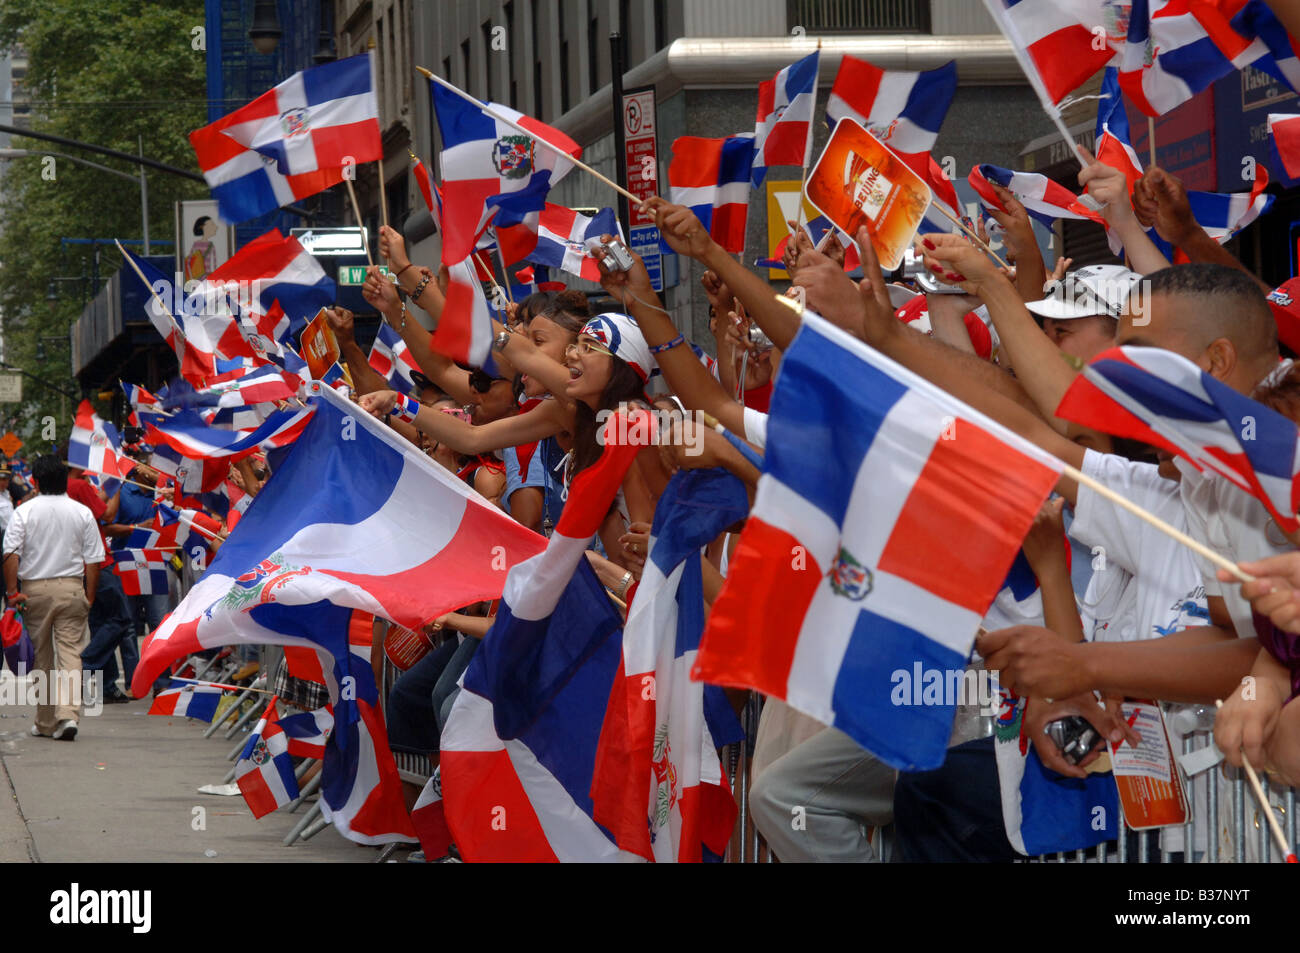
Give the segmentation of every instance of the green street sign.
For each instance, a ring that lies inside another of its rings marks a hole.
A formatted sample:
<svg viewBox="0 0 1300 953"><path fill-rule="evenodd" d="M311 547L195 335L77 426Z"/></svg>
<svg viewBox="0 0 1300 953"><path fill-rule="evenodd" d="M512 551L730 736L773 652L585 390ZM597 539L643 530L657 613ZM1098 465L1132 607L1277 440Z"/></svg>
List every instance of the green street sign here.
<svg viewBox="0 0 1300 953"><path fill-rule="evenodd" d="M356 266L340 266L338 270L338 285L343 286L358 286L364 284L368 266L358 265ZM379 266L379 271L387 277L390 270L385 266Z"/></svg>

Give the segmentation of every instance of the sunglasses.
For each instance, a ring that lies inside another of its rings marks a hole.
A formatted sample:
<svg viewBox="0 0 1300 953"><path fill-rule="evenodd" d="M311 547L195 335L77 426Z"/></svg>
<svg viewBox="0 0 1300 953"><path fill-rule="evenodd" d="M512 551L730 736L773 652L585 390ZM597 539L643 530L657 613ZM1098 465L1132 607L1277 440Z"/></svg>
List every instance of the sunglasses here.
<svg viewBox="0 0 1300 953"><path fill-rule="evenodd" d="M575 352L583 356L586 356L592 353L604 354L612 357L615 356L613 352L597 342L589 340L581 340L573 344L568 345L565 350L566 359L570 354Z"/></svg>

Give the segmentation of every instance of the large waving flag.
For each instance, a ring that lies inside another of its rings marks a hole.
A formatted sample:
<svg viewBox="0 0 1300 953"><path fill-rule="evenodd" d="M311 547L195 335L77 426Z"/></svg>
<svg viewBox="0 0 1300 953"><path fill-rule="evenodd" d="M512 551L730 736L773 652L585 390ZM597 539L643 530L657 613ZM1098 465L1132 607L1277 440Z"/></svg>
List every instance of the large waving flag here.
<svg viewBox="0 0 1300 953"><path fill-rule="evenodd" d="M540 551L544 540L517 524L381 424L324 385L313 387L314 416L222 547L206 573L146 642L132 686L140 694L173 658L211 647L239 643L323 646L335 660L345 658L349 651L338 620L358 608L414 629L441 613L500 594L509 566ZM365 492L341 493L329 474L344 474ZM348 540L366 539L366 546L357 547Z"/></svg>
<svg viewBox="0 0 1300 953"><path fill-rule="evenodd" d="M1187 196L1189 205L1194 218L1208 234L1221 244L1226 242L1238 232L1253 222L1271 207L1274 197L1264 192L1269 183L1267 167L1257 164L1255 177L1249 192L1236 193L1188 192Z"/></svg>
<svg viewBox="0 0 1300 953"><path fill-rule="evenodd" d="M443 263L449 265L464 261L474 250L479 236L488 225L507 226L519 224L528 214L542 211L549 190L573 168L562 153L579 159L583 150L565 134L517 111L495 103L487 104L492 111L528 131L529 135L485 113L476 105L431 79L430 83L441 139Z"/></svg>
<svg viewBox="0 0 1300 953"><path fill-rule="evenodd" d="M540 216L536 248L527 257L531 262L559 269L588 281L599 282L600 276L597 263L587 252L585 241L607 234L622 238L621 228L612 208L601 209L595 216L588 217L566 207L548 203Z"/></svg>
<svg viewBox="0 0 1300 953"><path fill-rule="evenodd" d="M90 472L112 478L128 477L136 462L122 453L120 436L112 425L98 417L89 401L83 400L78 408L68 444L68 463Z"/></svg>
<svg viewBox="0 0 1300 953"><path fill-rule="evenodd" d="M754 142L754 157L750 179L755 189L761 187L769 165L807 166L811 153L812 141L811 132L818 76L819 52L815 52L784 68L771 79L759 84Z"/></svg>
<svg viewBox="0 0 1300 953"><path fill-rule="evenodd" d="M403 394L409 393L414 386L412 374L420 370L412 358L409 349L399 333L386 322L381 322L367 361L373 370L385 378L391 388Z"/></svg>
<svg viewBox="0 0 1300 953"><path fill-rule="evenodd" d="M341 834L355 842L374 845L415 840L417 836L403 799L400 776L388 744L382 709L371 679L370 697L357 697L356 706L360 717L339 723L326 739L321 792L322 813Z"/></svg>
<svg viewBox="0 0 1300 953"><path fill-rule="evenodd" d="M277 723L276 700L274 696L249 738L236 765L236 783L255 818L260 818L297 798L299 789L285 734Z"/></svg>
<svg viewBox="0 0 1300 953"><path fill-rule="evenodd" d="M703 860L703 846L721 856L734 828L736 805L716 752L743 735L722 689L690 680L704 626L701 550L729 526L745 518L750 504L743 482L722 469L680 471L671 479L657 503L645 567L624 631L622 679L616 676L593 781L594 819L615 834L619 846L660 862Z"/></svg>
<svg viewBox="0 0 1300 953"><path fill-rule="evenodd" d="M713 238L728 252L738 254L744 251L752 163L754 159L754 139L749 134L718 139L682 137L674 141L668 175L671 202L690 207Z"/></svg>
<svg viewBox="0 0 1300 953"><path fill-rule="evenodd" d="M847 55L842 58L826 107L826 121L833 128L843 117L854 119L895 152L901 154L930 153L956 90L957 74L955 61L928 71L888 71Z"/></svg>
<svg viewBox="0 0 1300 953"><path fill-rule="evenodd" d="M1290 36L1264 0L1219 0L1219 4L1232 18L1230 22L1233 29L1245 38L1262 40L1269 52L1267 56L1255 61L1252 65L1273 75L1289 85L1292 90L1300 91L1300 58L1295 39Z"/></svg>
<svg viewBox="0 0 1300 953"><path fill-rule="evenodd" d="M897 705L898 672L964 670L980 620L1003 585L1026 531L1061 472L1062 463L818 317L809 315L787 355L772 400L764 471L753 509L734 555L725 587L712 609L693 676L712 683L752 687L840 729L888 763L907 771L940 766L950 737L954 705Z"/></svg>
<svg viewBox="0 0 1300 953"><path fill-rule="evenodd" d="M1083 205L1076 194L1038 173L1017 172L988 164L974 166L968 176L968 181L985 207L1005 211L989 183L994 183L1010 190L1025 208L1028 214L1050 228L1054 226L1057 219L1082 219L1104 224L1103 216Z"/></svg>
<svg viewBox="0 0 1300 953"><path fill-rule="evenodd" d="M298 72L225 119L220 133L239 144L273 160L280 175L295 176L327 170L341 170L355 163L380 160L383 155L372 61L368 52Z"/></svg>
<svg viewBox="0 0 1300 953"><path fill-rule="evenodd" d="M1297 514L1300 502L1300 433L1293 421L1235 391L1176 353L1158 348L1120 347L1101 352L1076 378L1057 409L1057 416L1098 430L1162 447L1191 461L1197 468L1218 474L1260 500L1285 532L1300 530Z"/></svg>

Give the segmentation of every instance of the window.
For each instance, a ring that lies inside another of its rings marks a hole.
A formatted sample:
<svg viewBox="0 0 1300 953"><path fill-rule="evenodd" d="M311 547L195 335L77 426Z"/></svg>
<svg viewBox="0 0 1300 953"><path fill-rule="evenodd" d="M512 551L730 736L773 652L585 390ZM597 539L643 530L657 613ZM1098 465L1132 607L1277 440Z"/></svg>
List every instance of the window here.
<svg viewBox="0 0 1300 953"><path fill-rule="evenodd" d="M803 26L807 32L900 32L925 33L930 31L930 0L787 0L789 27Z"/></svg>
<svg viewBox="0 0 1300 953"><path fill-rule="evenodd" d="M460 58L461 56L459 83L462 89L469 91L471 84L470 65L471 65L470 42L467 38L460 44Z"/></svg>
<svg viewBox="0 0 1300 953"><path fill-rule="evenodd" d="M657 51L663 48L667 42L667 23L666 18L667 14L665 0L653 0L654 42L654 50Z"/></svg>
<svg viewBox="0 0 1300 953"><path fill-rule="evenodd" d="M494 70L490 66L491 58L493 54L492 43L492 24L490 20L486 20L481 25L481 29L483 57L483 93L481 98L486 101L490 101L494 99L492 87L492 78Z"/></svg>
<svg viewBox="0 0 1300 953"><path fill-rule="evenodd" d="M589 20L587 40L588 54L588 82L587 95L594 94L599 88L599 19L595 7L594 0L588 0L588 10Z"/></svg>
<svg viewBox="0 0 1300 953"><path fill-rule="evenodd" d="M518 109L518 90L515 71L515 67L517 34L515 29L514 2L506 2L503 7L506 32L506 48L508 92L508 103L513 108Z"/></svg>

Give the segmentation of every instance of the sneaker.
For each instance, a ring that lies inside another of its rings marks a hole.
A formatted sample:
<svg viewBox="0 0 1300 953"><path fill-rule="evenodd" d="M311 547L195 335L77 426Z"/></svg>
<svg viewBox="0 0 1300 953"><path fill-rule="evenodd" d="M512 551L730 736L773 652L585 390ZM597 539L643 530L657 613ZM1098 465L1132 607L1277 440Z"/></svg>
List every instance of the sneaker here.
<svg viewBox="0 0 1300 953"><path fill-rule="evenodd" d="M119 692L105 694L103 701L104 704L119 704L128 703L133 700L129 695Z"/></svg>
<svg viewBox="0 0 1300 953"><path fill-rule="evenodd" d="M34 737L51 737L43 733L36 725L32 725L30 730L30 734Z"/></svg>
<svg viewBox="0 0 1300 953"><path fill-rule="evenodd" d="M74 741L76 737L78 728L76 722L69 720L63 720L56 728L50 737L58 740Z"/></svg>

